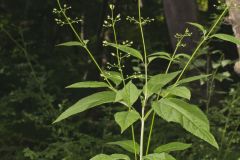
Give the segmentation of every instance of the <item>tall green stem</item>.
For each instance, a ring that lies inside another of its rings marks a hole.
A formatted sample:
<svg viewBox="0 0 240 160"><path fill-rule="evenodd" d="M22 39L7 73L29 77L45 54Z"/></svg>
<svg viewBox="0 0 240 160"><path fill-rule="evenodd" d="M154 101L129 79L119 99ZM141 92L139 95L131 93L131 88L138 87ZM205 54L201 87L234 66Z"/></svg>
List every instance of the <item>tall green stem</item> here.
<svg viewBox="0 0 240 160"><path fill-rule="evenodd" d="M147 80L148 74L148 70L147 53L146 48L144 35L143 30L142 24L141 9L141 0L138 0L138 17L139 25L141 36L143 48L144 54L144 61L145 77L145 86L147 89L148 84L148 78ZM145 114L145 107L147 103L148 96L148 92L145 88L144 95L144 99L142 105L141 122L141 127L140 144L140 160L143 160L143 156L144 136L145 118L144 119Z"/></svg>
<svg viewBox="0 0 240 160"><path fill-rule="evenodd" d="M146 151L146 156L148 154L151 142L152 133L155 120L156 113L154 112L153 111L153 116L152 117L150 129L148 139Z"/></svg>

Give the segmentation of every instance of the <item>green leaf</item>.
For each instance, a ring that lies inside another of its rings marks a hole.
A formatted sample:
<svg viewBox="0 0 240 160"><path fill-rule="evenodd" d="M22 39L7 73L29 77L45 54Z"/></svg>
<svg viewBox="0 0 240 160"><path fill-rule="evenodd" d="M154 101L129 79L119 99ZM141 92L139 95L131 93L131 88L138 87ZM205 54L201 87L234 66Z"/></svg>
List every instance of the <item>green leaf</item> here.
<svg viewBox="0 0 240 160"><path fill-rule="evenodd" d="M127 155L121 154L112 154L111 156L112 160L130 160L130 159Z"/></svg>
<svg viewBox="0 0 240 160"><path fill-rule="evenodd" d="M222 60L221 62L221 66L224 67L228 65L234 63L230 60Z"/></svg>
<svg viewBox="0 0 240 160"><path fill-rule="evenodd" d="M103 82L91 81L84 81L86 82L81 82L75 83L66 87L67 88L101 88L108 87L108 84Z"/></svg>
<svg viewBox="0 0 240 160"><path fill-rule="evenodd" d="M130 159L127 155L121 154L116 154L108 155L104 154L101 154L97 155L89 160L130 160Z"/></svg>
<svg viewBox="0 0 240 160"><path fill-rule="evenodd" d="M178 59L183 58L190 59L192 57L187 54L183 53L180 53L174 56L176 57L173 58Z"/></svg>
<svg viewBox="0 0 240 160"><path fill-rule="evenodd" d="M163 98L164 96L169 94L170 95L174 95L180 97L185 98L189 100L190 100L191 96L191 93L189 89L183 86L178 86L174 87L169 87L168 89L164 90L162 94L163 94Z"/></svg>
<svg viewBox="0 0 240 160"><path fill-rule="evenodd" d="M211 75L200 75L196 76L185 78L177 82L179 83L177 83L178 85L181 84L188 83L194 81L209 77Z"/></svg>
<svg viewBox="0 0 240 160"><path fill-rule="evenodd" d="M151 53L148 57L149 64L150 63L154 60L159 58L162 59L171 60L171 57L169 53L163 52L157 52L152 54Z"/></svg>
<svg viewBox="0 0 240 160"><path fill-rule="evenodd" d="M198 5L198 9L203 12L204 12L208 11L209 7L209 1L207 0L197 0Z"/></svg>
<svg viewBox="0 0 240 160"><path fill-rule="evenodd" d="M231 35L225 34L215 34L210 37L215 37L219 39L233 43L237 45L240 45L240 39L237 38Z"/></svg>
<svg viewBox="0 0 240 160"><path fill-rule="evenodd" d="M165 152L168 153L172 151L177 151L184 150L190 147L191 147L192 144L188 144L179 142L170 142L172 143L165 144L158 147L153 151L156 153L161 153Z"/></svg>
<svg viewBox="0 0 240 160"><path fill-rule="evenodd" d="M121 83L123 80L123 78L119 72L111 71L104 71L104 73L103 73L106 78L110 80L117 86L120 84L121 84Z"/></svg>
<svg viewBox="0 0 240 160"><path fill-rule="evenodd" d="M135 103L141 93L141 90L140 90L130 81L122 90L118 91L116 97L115 102L118 102L122 100L126 103L126 105L130 107L131 105Z"/></svg>
<svg viewBox="0 0 240 160"><path fill-rule="evenodd" d="M215 69L216 69L221 66L221 63L220 62L216 62L212 61L212 68Z"/></svg>
<svg viewBox="0 0 240 160"><path fill-rule="evenodd" d="M122 133L130 126L140 118L140 117L139 113L133 110L129 111L119 112L114 115L115 119L115 120L117 123L121 128L121 133Z"/></svg>
<svg viewBox="0 0 240 160"><path fill-rule="evenodd" d="M228 80L232 81L233 80L229 77L231 76L230 72L226 71L226 72L219 73L214 76L215 79L221 82L224 80Z"/></svg>
<svg viewBox="0 0 240 160"><path fill-rule="evenodd" d="M189 22L187 23L197 28L202 31L205 36L206 33L206 29L204 28L205 27L200 24L196 23Z"/></svg>
<svg viewBox="0 0 240 160"><path fill-rule="evenodd" d="M144 160L177 160L169 154L167 153L152 153L154 154L150 154L144 157Z"/></svg>
<svg viewBox="0 0 240 160"><path fill-rule="evenodd" d="M113 160L111 156L104 154L100 154L98 155L97 155L90 159L91 160Z"/></svg>
<svg viewBox="0 0 240 160"><path fill-rule="evenodd" d="M204 114L197 106L189 104L184 101L178 99L172 98L164 98L157 102L154 102L152 107L157 114L164 119L169 122L175 122L180 124L185 129L194 135L204 140L218 149L218 145L215 139L209 130L209 123L207 118Z"/></svg>
<svg viewBox="0 0 240 160"><path fill-rule="evenodd" d="M148 96L150 96L154 93L158 93L162 87L163 87L174 79L180 72L181 71L179 71L175 72L166 74L159 74L151 77L149 81L148 82ZM146 89L145 85L144 87L144 91Z"/></svg>
<svg viewBox="0 0 240 160"><path fill-rule="evenodd" d="M102 91L104 92L99 92L91 95L80 100L76 103L61 114L53 123L55 123L67 118L73 115L84 111L97 106L107 103L114 102L116 94L114 93L116 92L108 91Z"/></svg>
<svg viewBox="0 0 240 160"><path fill-rule="evenodd" d="M119 146L127 151L132 152L130 153L135 153L134 145L133 140L126 140L122 141L119 141L106 143L111 145L115 145ZM138 143L136 142L135 141L136 153L139 154L139 152L140 148Z"/></svg>
<svg viewBox="0 0 240 160"><path fill-rule="evenodd" d="M171 58L171 55L169 53L165 52L158 52L148 55L148 57L163 56L170 58Z"/></svg>
<svg viewBox="0 0 240 160"><path fill-rule="evenodd" d="M74 46L79 46L83 47L83 44L77 41L69 41L71 42L67 42L56 45L59 46L65 46L69 47Z"/></svg>
<svg viewBox="0 0 240 160"><path fill-rule="evenodd" d="M135 57L143 61L143 58L140 52L137 50L133 48L123 45L117 44L119 45L112 43L107 43L108 46L111 46L116 48L126 53L130 54L130 55Z"/></svg>

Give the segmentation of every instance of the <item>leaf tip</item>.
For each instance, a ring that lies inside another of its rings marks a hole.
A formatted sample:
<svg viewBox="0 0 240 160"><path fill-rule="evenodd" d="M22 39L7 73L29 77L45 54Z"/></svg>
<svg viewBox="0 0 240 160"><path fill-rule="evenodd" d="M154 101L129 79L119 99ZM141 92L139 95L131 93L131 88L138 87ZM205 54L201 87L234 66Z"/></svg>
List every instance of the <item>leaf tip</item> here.
<svg viewBox="0 0 240 160"><path fill-rule="evenodd" d="M58 122L57 119L56 120L52 122L52 125L56 124Z"/></svg>
<svg viewBox="0 0 240 160"><path fill-rule="evenodd" d="M219 152L219 146L217 142L216 141L216 145L215 143L214 146Z"/></svg>
<svg viewBox="0 0 240 160"><path fill-rule="evenodd" d="M69 85L64 88L67 89L71 88L71 85Z"/></svg>
<svg viewBox="0 0 240 160"><path fill-rule="evenodd" d="M61 44L56 44L55 47L59 47L63 45Z"/></svg>
<svg viewBox="0 0 240 160"><path fill-rule="evenodd" d="M52 122L52 124L55 124L63 120L64 119L59 116L57 119Z"/></svg>

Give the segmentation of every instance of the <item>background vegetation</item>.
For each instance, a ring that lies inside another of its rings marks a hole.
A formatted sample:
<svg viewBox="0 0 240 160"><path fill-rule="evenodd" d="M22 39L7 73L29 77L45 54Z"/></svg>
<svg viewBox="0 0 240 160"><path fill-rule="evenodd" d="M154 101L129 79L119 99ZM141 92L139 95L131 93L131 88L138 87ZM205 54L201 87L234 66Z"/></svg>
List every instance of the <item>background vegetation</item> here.
<svg viewBox="0 0 240 160"><path fill-rule="evenodd" d="M90 94L91 90L71 90L65 89L66 85L85 80L98 80L97 71L88 57L82 54L83 50L76 48L60 48L55 45L75 38L68 27L59 27L55 23L52 11L56 5L55 1L30 0L18 1L0 0L0 108L0 154L2 160L61 160L85 160L101 152L109 152L116 150L121 153L120 149L107 146L106 142L113 141L122 136L130 136L129 132L119 135L119 127L115 124L113 114L119 110L118 106L110 108L106 106L99 110L92 110L70 118L54 125L51 124L60 113L80 98ZM201 49L201 53L191 66L188 74L211 73L212 77L204 81L194 83L190 86L194 94L191 101L200 104L210 120L213 134L214 134L220 146L220 152L210 146L187 133L175 124L168 124L161 120L157 120L153 144L164 143L184 137L185 141L189 141L196 145L187 151L174 154L178 160L237 160L240 156L240 134L239 130L240 102L240 88L239 77L233 70L233 65L238 56L235 45L214 40ZM181 23L176 24L181 30L177 30L168 26L177 18L167 12L166 2L162 0L144 0L143 5L143 15L156 20L145 27L147 50L172 52L175 45L173 38L175 33L183 33L187 26L194 35L192 40L187 40L187 46L183 48L183 52L190 52L199 33L185 23L189 21L196 21L205 25L209 26L221 10L219 2L214 0L200 0L192 4L196 6L194 11L183 10ZM90 40L90 45L102 67L107 67L107 62L111 62L112 57L106 49L102 47L102 40L107 39L114 39L111 31L102 27L104 20L109 13L108 4L114 3L118 12L124 17L137 15L136 2L124 0L120 1L102 0L86 1L82 0L74 1L67 1L74 8L70 11L73 17L77 16L84 19L84 23L80 23L78 27L83 36ZM139 35L135 34L138 29L124 19L117 27L120 41L129 40L139 45ZM131 73L133 69L136 73L142 68L129 59L126 63L126 71ZM166 62L157 61L150 66L153 72L161 71L159 64L165 65ZM224 22L220 29L221 32L232 34L232 27ZM196 13L196 17L186 16ZM182 7L175 4L175 8Z"/></svg>

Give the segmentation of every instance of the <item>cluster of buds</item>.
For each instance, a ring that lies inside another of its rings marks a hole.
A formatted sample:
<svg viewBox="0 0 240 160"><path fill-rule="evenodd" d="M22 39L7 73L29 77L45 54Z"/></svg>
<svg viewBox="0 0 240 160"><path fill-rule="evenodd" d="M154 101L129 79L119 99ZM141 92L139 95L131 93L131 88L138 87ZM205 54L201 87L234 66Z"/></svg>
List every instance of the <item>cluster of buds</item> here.
<svg viewBox="0 0 240 160"><path fill-rule="evenodd" d="M116 17L109 16L108 14L107 19L106 21L105 19L103 26L107 28L113 27L115 24L117 22L121 20L121 17L119 13Z"/></svg>
<svg viewBox="0 0 240 160"><path fill-rule="evenodd" d="M144 25L145 25L154 21L154 19L152 18L148 18L150 17L145 18L141 17L141 24ZM140 22L134 17L127 16L126 21L127 19L130 23L139 24Z"/></svg>
<svg viewBox="0 0 240 160"><path fill-rule="evenodd" d="M213 6L214 7L218 10L222 10L226 7L226 3L225 0L218 0L216 5L215 3ZM228 3L228 2L227 1L227 3Z"/></svg>
<svg viewBox="0 0 240 160"><path fill-rule="evenodd" d="M109 69L109 70L113 68L117 68L118 70L119 66L118 65L114 63L112 64L108 62L107 63L107 69Z"/></svg>
<svg viewBox="0 0 240 160"><path fill-rule="evenodd" d="M132 17L128 16L127 15L126 20L128 20L130 23L139 24L139 21L134 18L136 17Z"/></svg>
<svg viewBox="0 0 240 160"><path fill-rule="evenodd" d="M58 25L62 26L68 24L72 24L76 23L77 24L82 21L82 20L77 17L74 19L69 18L71 17L67 17L67 20L63 20L56 18L55 17L55 21Z"/></svg>
<svg viewBox="0 0 240 160"><path fill-rule="evenodd" d="M119 58L120 61L124 60L125 58L129 58L130 56L130 54L128 54L124 53L119 50L119 52L118 52L119 54L117 54L113 52L111 52L111 54L114 58L115 57ZM125 66L121 64L120 63L120 67L119 64L115 64L115 63L112 64L108 62L107 64L107 68L110 69L114 68L120 70L118 71L122 71L122 68L126 67ZM127 41L124 41L120 44L126 46L130 46L134 43L131 41L125 40ZM109 42L105 41L103 41L103 46L109 46Z"/></svg>
<svg viewBox="0 0 240 160"><path fill-rule="evenodd" d="M112 16L108 15L106 20L104 22L103 26L107 28L114 27L115 23L121 20L121 15L119 14L116 16L114 16L114 12L115 6L112 4L110 4L109 7L111 11L111 15Z"/></svg>
<svg viewBox="0 0 240 160"><path fill-rule="evenodd" d="M181 41L179 40L185 39L183 38L192 36L192 32L190 32L188 28L187 28L184 33L184 34L177 33L174 37L176 38L179 43ZM184 47L187 45L183 43L180 43L179 45L180 47Z"/></svg>
<svg viewBox="0 0 240 160"><path fill-rule="evenodd" d="M105 40L103 42L103 46L108 46L108 44L109 42Z"/></svg>
<svg viewBox="0 0 240 160"><path fill-rule="evenodd" d="M142 25L147 25L149 23L153 22L155 20L152 18L148 18L150 17L145 18L141 17L142 21Z"/></svg>
<svg viewBox="0 0 240 160"><path fill-rule="evenodd" d="M126 40L121 43L121 44L125 46L129 46L128 47L132 46L133 42L133 41ZM123 54L122 52L118 53L120 54L120 59L122 60L126 58L129 58L130 56L130 54Z"/></svg>
<svg viewBox="0 0 240 160"><path fill-rule="evenodd" d="M55 8L53 10L53 14L55 14L58 16L56 17L61 17L62 15L63 14L65 18L63 21L62 18L55 18L55 22L59 25L62 26L67 24L71 24L78 23L82 21L81 19L77 17L73 19L69 17L66 16L66 11L72 8L70 7L72 6L68 6L65 4L62 6L64 7L59 10Z"/></svg>
<svg viewBox="0 0 240 160"><path fill-rule="evenodd" d="M122 42L122 44L128 46L132 46L133 45L133 41L126 40Z"/></svg>
<svg viewBox="0 0 240 160"><path fill-rule="evenodd" d="M122 69L125 68L125 65L121 64L117 64L115 63L111 64L110 62L107 62L107 64L106 68L110 70L112 69L116 69L120 72L122 72ZM111 56L112 54L115 58L116 57L118 56L114 53L111 53ZM118 58L122 59L121 55L121 51L120 53L120 57Z"/></svg>
<svg viewBox="0 0 240 160"><path fill-rule="evenodd" d="M64 7L59 10L55 8L53 9L53 13L56 14L66 13L66 11L71 9L72 7L71 6L67 6L65 3L63 6Z"/></svg>
<svg viewBox="0 0 240 160"><path fill-rule="evenodd" d="M134 43L132 41L126 40L121 43L121 44L126 46L130 46ZM109 44L109 42L105 40L103 42L103 46L108 46Z"/></svg>

